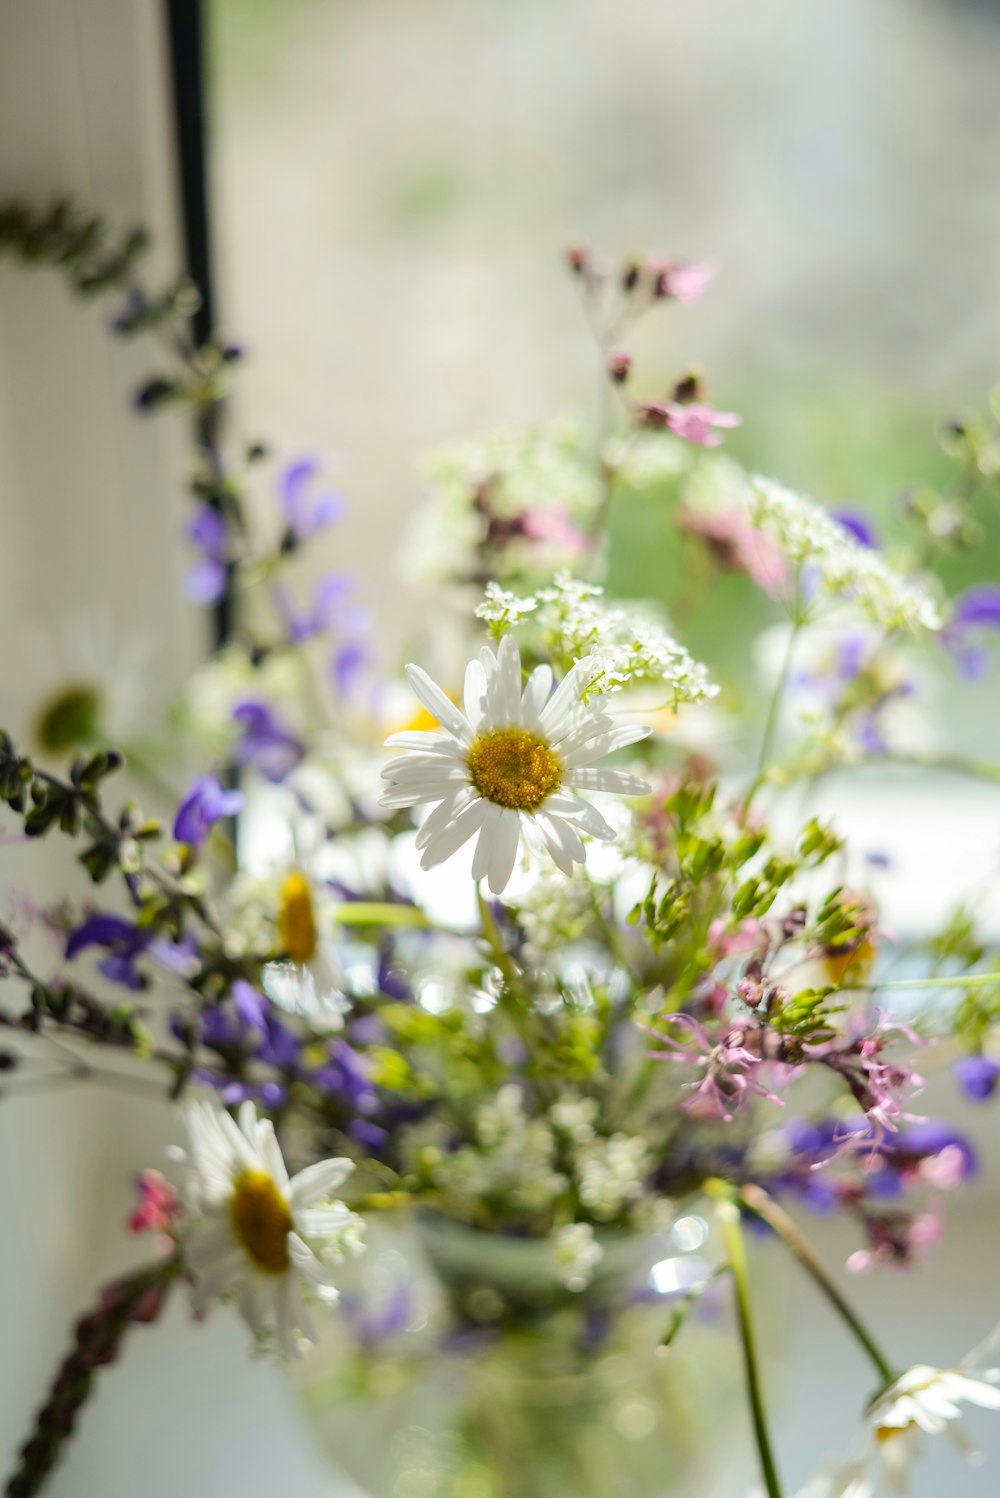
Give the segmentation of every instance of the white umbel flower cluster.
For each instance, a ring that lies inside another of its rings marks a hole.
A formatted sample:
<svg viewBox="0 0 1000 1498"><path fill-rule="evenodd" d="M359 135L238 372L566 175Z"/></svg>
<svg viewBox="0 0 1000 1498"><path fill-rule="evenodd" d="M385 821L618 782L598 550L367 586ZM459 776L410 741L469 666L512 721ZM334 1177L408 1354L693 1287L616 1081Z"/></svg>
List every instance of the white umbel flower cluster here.
<svg viewBox="0 0 1000 1498"><path fill-rule="evenodd" d="M184 1201L192 1215L192 1228L183 1245L185 1263L194 1275L193 1303L197 1309L216 1299L233 1298L260 1343L274 1338L282 1355L292 1357L298 1353L300 1340L317 1341L307 1301L313 1298L329 1306L339 1298L332 1276L338 1262L361 1247L361 1218L331 1196L354 1168L349 1158L334 1158L317 1162L290 1179L270 1120L258 1118L253 1102L241 1105L238 1124L218 1104L190 1103L187 1112L190 1175Z"/></svg>
<svg viewBox="0 0 1000 1498"><path fill-rule="evenodd" d="M603 589L562 572L555 577L551 586L521 598L489 584L484 602L475 611L497 637L527 618L549 652L571 659L587 656L594 665L593 677L587 687L587 696L613 693L629 686L652 683L663 689L672 705L715 697L719 688L710 682L706 668L692 658L648 610L610 606L603 601Z"/></svg>
<svg viewBox="0 0 1000 1498"><path fill-rule="evenodd" d="M747 498L750 522L775 544L794 570L808 567L813 596L840 603L849 598L874 623L885 629L900 629L916 632L941 628L942 618L936 602L922 585L893 571L876 551L861 544L821 506L767 478L753 476Z"/></svg>
<svg viewBox="0 0 1000 1498"><path fill-rule="evenodd" d="M568 875L587 858L580 832L608 842L615 836L612 826L579 792L585 790L632 796L648 793L649 785L635 776L614 768L596 768L600 759L647 736L645 726L618 726L596 706L580 700L597 667L591 659L578 660L556 688L550 666L538 665L524 684L519 649L509 633L495 652L487 647L466 667L463 713L417 665L407 666L407 676L420 702L441 724L438 732L410 731L392 735L386 744L410 751L386 763L382 775L391 783L380 804L393 810L438 802L416 836L425 870L442 864L474 836L478 838L472 865L473 880L487 879L494 895L504 892L512 874L522 836L547 849L557 866Z"/></svg>
<svg viewBox="0 0 1000 1498"><path fill-rule="evenodd" d="M571 1223L559 1229L553 1237L551 1255L553 1267L557 1276L569 1290L578 1293L586 1288L604 1255L603 1247L596 1241L592 1226L587 1223Z"/></svg>

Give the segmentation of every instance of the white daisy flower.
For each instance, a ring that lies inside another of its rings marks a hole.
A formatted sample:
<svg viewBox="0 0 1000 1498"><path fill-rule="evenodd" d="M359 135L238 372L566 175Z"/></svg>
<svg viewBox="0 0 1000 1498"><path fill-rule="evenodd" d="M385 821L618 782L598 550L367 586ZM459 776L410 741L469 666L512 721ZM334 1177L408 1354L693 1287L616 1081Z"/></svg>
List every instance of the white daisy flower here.
<svg viewBox="0 0 1000 1498"><path fill-rule="evenodd" d="M311 1165L290 1179L270 1120L258 1118L253 1102L241 1105L238 1124L218 1105L196 1101L187 1107L191 1176L185 1200L195 1216L195 1227L184 1243L185 1260L195 1277L193 1300L196 1309L219 1297L234 1297L256 1337L264 1341L273 1334L284 1356L297 1355L299 1337L317 1340L305 1298L332 1304L339 1297L330 1274L346 1253L360 1250L361 1220L341 1202L330 1198L354 1167L347 1158L331 1158Z"/></svg>
<svg viewBox="0 0 1000 1498"><path fill-rule="evenodd" d="M156 650L150 637L118 628L111 617L99 612L81 614L58 625L42 622L24 624L15 660L0 687L0 721L13 735L20 749L47 764L62 765L71 757L109 744L124 747L140 735L151 713L149 686Z"/></svg>
<svg viewBox="0 0 1000 1498"><path fill-rule="evenodd" d="M926 1365L918 1365L908 1370L869 1406L868 1416L877 1464L887 1491L904 1495L909 1489L909 1477L914 1460L919 1455L925 1436L946 1434L971 1461L980 1458L959 1427L962 1402L1000 1411L1000 1388L995 1387L1000 1375L995 1369L977 1377L969 1371L976 1354L957 1368L944 1370Z"/></svg>
<svg viewBox="0 0 1000 1498"><path fill-rule="evenodd" d="M553 693L553 672L548 665L537 666L522 689L521 655L513 638L506 634L495 653L487 646L466 668L463 713L418 665L405 668L415 694L441 725L441 731L394 733L386 743L412 752L391 760L381 772L392 783L381 804L394 809L438 802L417 833L424 870L441 864L478 833L472 879L488 879L492 893L501 894L511 877L522 833L543 844L564 874L572 874L574 863L584 864L586 855L580 832L609 841L614 831L597 809L579 795L580 789L639 796L650 791L645 781L617 769L593 767L602 757L649 735L645 726L617 726L597 705L580 700L597 671L591 657L576 662Z"/></svg>

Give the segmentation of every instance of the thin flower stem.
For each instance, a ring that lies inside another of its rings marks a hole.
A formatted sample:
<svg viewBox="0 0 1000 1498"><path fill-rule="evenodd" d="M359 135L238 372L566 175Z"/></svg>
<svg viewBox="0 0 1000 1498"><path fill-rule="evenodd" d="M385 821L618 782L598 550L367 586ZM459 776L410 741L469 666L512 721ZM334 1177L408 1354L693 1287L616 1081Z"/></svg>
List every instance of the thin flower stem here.
<svg viewBox="0 0 1000 1498"><path fill-rule="evenodd" d="M868 985L871 989L880 991L891 990L903 991L916 988L937 988L941 989L960 988L973 988L1000 981L1000 973L995 972L955 975L950 977L918 978L880 982L874 982Z"/></svg>
<svg viewBox="0 0 1000 1498"><path fill-rule="evenodd" d="M897 1374L853 1309L832 1280L810 1244L787 1213L761 1187L750 1185L740 1190L739 1199L751 1213L769 1226L806 1270L854 1336L878 1372L884 1389L894 1382Z"/></svg>
<svg viewBox="0 0 1000 1498"><path fill-rule="evenodd" d="M748 808L757 791L764 782L777 730L780 712L789 682L795 649L803 623L800 613L797 583L794 617L791 630L776 685L769 704L755 773L744 802L744 807Z"/></svg>
<svg viewBox="0 0 1000 1498"><path fill-rule="evenodd" d="M706 1182L706 1189L716 1202L716 1210L725 1237L728 1265L733 1277L738 1323L743 1352L748 1397L753 1427L767 1498L783 1498L768 1429L750 1305L750 1290L740 1210L731 1187L723 1181L713 1180Z"/></svg>

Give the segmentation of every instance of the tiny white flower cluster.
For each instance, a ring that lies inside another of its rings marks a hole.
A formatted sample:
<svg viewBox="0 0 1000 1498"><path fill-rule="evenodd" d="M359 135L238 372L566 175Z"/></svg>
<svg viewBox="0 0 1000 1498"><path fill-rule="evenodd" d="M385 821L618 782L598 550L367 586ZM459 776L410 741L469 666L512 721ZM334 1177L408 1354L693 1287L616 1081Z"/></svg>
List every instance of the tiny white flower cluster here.
<svg viewBox="0 0 1000 1498"><path fill-rule="evenodd" d="M837 601L851 598L871 621L885 629L932 630L940 628L942 621L938 606L924 586L893 571L876 551L864 546L819 505L766 478L754 476L747 497L750 521L777 546L793 568L808 567L814 595Z"/></svg>
<svg viewBox="0 0 1000 1498"><path fill-rule="evenodd" d="M512 592L502 588L495 582L490 582L486 585L484 601L476 609L476 616L487 623L491 636L499 639L507 630L516 626L537 608L537 600L531 596L522 599Z"/></svg>
<svg viewBox="0 0 1000 1498"><path fill-rule="evenodd" d="M596 1223L612 1223L640 1202L651 1166L649 1150L643 1138L618 1133L608 1138L597 1133L598 1102L570 1091L550 1106L547 1117L529 1117L520 1086L511 1082L475 1111L473 1142L451 1153L417 1127L412 1132L407 1153L410 1160L429 1174L433 1185L458 1210L466 1203L492 1199L520 1211L534 1213L557 1207L562 1213L576 1196Z"/></svg>
<svg viewBox="0 0 1000 1498"><path fill-rule="evenodd" d="M669 635L650 609L613 607L603 603L603 589L562 572L556 575L552 585L525 598L488 588L486 600L475 612L488 623L495 637L530 615L532 626L538 630L547 651L570 662L587 656L595 662L595 674L583 696L612 693L630 686L654 682L667 688L672 704L714 697L719 689L709 681L706 667L694 661L687 651Z"/></svg>
<svg viewBox="0 0 1000 1498"><path fill-rule="evenodd" d="M576 1160L580 1196L583 1203L598 1221L610 1221L640 1198L651 1163L648 1148L641 1137L618 1133L608 1138L597 1138L578 1149Z"/></svg>
<svg viewBox="0 0 1000 1498"><path fill-rule="evenodd" d="M555 1273L565 1286L573 1292L581 1292L590 1282L596 1268L603 1258L604 1252L600 1244L596 1242L592 1226L587 1223L570 1223L559 1229L553 1238L551 1256Z"/></svg>
<svg viewBox="0 0 1000 1498"><path fill-rule="evenodd" d="M545 1119L531 1118L524 1111L520 1088L511 1082L500 1089L495 1098L478 1108L475 1121L476 1142L442 1158L435 1174L435 1183L450 1197L473 1199L503 1197L517 1210L532 1212L544 1209L567 1190L569 1180L555 1168L556 1141Z"/></svg>

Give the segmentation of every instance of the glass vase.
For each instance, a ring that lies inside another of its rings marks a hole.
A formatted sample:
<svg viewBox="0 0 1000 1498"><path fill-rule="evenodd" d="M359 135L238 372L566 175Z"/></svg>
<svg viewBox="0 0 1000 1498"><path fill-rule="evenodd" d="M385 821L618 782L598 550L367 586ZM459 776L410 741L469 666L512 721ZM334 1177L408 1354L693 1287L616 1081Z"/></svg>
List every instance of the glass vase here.
<svg viewBox="0 0 1000 1498"><path fill-rule="evenodd" d="M723 1399L734 1373L710 1335L695 1363L663 1344L684 1303L683 1290L710 1272L707 1261L679 1250L676 1236L599 1235L603 1255L591 1282L581 1292L568 1289L555 1268L551 1242L481 1232L430 1214L416 1223L402 1254L389 1238L369 1259L366 1298L347 1292L341 1332L308 1358L299 1376L303 1400L324 1450L367 1498L659 1498L680 1488L704 1451L704 1411Z"/></svg>

